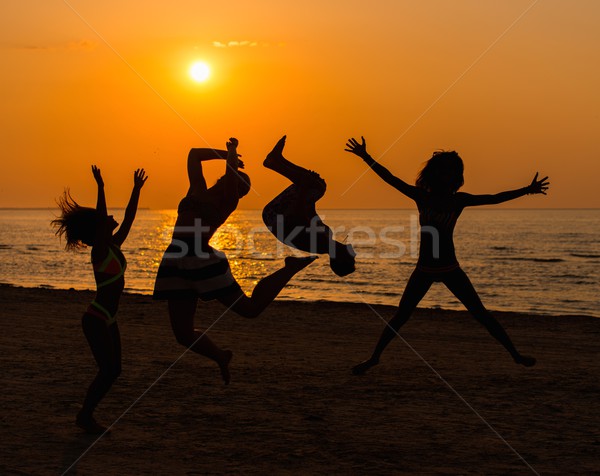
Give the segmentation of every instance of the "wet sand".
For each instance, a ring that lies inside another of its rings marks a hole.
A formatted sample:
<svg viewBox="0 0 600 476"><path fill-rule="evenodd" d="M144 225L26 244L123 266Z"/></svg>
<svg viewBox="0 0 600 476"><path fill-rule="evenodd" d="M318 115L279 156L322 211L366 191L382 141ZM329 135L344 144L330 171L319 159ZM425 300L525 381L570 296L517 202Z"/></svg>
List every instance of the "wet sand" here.
<svg viewBox="0 0 600 476"><path fill-rule="evenodd" d="M581 316L534 316L495 312L522 353L535 356L539 364L528 369L515 365L505 351L467 313L420 309L402 331L404 342L398 338L386 351L379 366L364 376L352 376L349 368L368 356L384 323L394 313L392 307L344 303L275 302L259 319L247 320L227 312L219 303L200 304L196 320L220 346L234 350L231 385L222 385L216 365L176 344L167 319L166 304L142 295L124 295L118 316L123 346L123 374L97 410L97 419L106 426L114 422L111 434L98 439L84 434L73 424L85 391L96 369L80 328L80 316L93 297L93 293L0 286L2 369L0 474L165 474L515 474L591 474L600 472L600 363L600 319Z"/></svg>

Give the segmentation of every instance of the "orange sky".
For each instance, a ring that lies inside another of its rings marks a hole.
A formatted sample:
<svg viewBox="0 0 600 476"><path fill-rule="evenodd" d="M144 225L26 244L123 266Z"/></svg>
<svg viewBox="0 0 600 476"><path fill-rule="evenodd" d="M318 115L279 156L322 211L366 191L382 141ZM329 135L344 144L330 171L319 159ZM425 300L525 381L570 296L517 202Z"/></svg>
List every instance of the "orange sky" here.
<svg viewBox="0 0 600 476"><path fill-rule="evenodd" d="M507 206L556 208L600 207L598 140L600 129L600 1L507 0L499 3L470 0L288 2L259 0L253 2L143 1L28 0L0 5L0 52L3 68L0 78L1 120L0 207L50 207L66 185L81 203L93 205L95 191L89 164L97 164L104 173L109 206L124 206L129 195L134 168L145 167L150 177L142 193L141 207L174 208L187 188L185 162L189 147L223 147L228 137L236 136L255 190L240 203L242 208L261 208L288 183L261 165L263 157L281 135L288 134L287 157L319 173L328 181L328 193L319 204L321 208L392 208L412 206L411 202L376 178L359 159L343 151L347 137L365 135L372 155L402 178L412 182L421 164L437 149L456 149L465 160L465 192L490 193L527 185L536 171L550 175L552 186L548 196L525 197ZM198 58L210 64L213 76L204 84L193 83L186 70ZM223 171L224 163L211 163L206 172L212 182Z"/></svg>

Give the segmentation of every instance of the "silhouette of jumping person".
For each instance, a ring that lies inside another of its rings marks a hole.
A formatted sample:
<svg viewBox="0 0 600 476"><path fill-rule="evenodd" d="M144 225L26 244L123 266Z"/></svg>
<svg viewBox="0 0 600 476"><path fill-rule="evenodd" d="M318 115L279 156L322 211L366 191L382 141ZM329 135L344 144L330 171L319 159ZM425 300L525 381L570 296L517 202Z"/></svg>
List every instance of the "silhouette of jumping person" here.
<svg viewBox="0 0 600 476"><path fill-rule="evenodd" d="M282 242L297 249L311 253L326 254L330 255L330 267L339 276L346 276L355 270L355 253L352 246L333 240L333 234L330 228L323 223L316 210L316 202L325 195L326 183L316 172L310 171L295 164L283 157L283 150L287 136L283 136L278 142L263 162L264 166L282 175L293 183L265 206L262 214L263 220L268 229Z"/></svg>
<svg viewBox="0 0 600 476"><path fill-rule="evenodd" d="M124 288L124 276L126 261L120 247L127 237L135 218L141 189L147 179L144 169L137 169L134 174L134 185L122 224L115 233L118 224L112 216L107 214L104 185L100 169L92 164L92 172L98 188L97 203L96 208L82 207L71 197L67 190L57 202L62 215L51 222L57 228L56 235L66 237L66 250L76 250L91 246L91 258L97 289L96 296L82 317L82 328L98 367L98 372L88 389L81 409L76 418L76 424L86 432L92 434L102 434L107 430L94 419L93 412L121 373L121 340L116 318L119 301Z"/></svg>
<svg viewBox="0 0 600 476"><path fill-rule="evenodd" d="M415 186L409 185L374 160L367 152L365 139L360 143L352 137L347 143L345 150L362 158L379 177L415 202L419 212L420 230L420 249L416 267L409 279L394 317L386 325L370 358L354 367L353 374L361 374L377 364L383 351L396 335L398 331L408 320L416 307L434 282L442 282L463 304L467 309L509 353L516 363L529 367L535 364L535 359L520 354L501 325L484 306L465 272L461 268L455 255L453 232L456 223L464 207L497 204L518 198L528 194L546 194L549 184L546 177L539 180L537 172L529 185L519 189L488 195L474 195L458 191L464 182L462 160L455 151L435 152L419 173Z"/></svg>
<svg viewBox="0 0 600 476"><path fill-rule="evenodd" d="M153 298L168 300L169 316L173 332L178 343L215 361L219 366L223 380L226 384L230 381L229 364L233 354L230 350L221 349L202 330L194 328L194 317L199 299L207 301L216 299L242 317L255 318L273 301L293 276L315 260L315 256L301 258L287 257L283 268L262 279L253 290L251 297L246 296L231 272L228 260L224 253L212 247L208 242L219 228L236 209L240 199L250 191L250 177L237 169L245 167L237 153L238 140L233 137L226 144L227 150L194 148L189 152L187 167L190 186L187 194L180 202L171 242L164 254L157 273ZM226 159L226 172L212 187L207 187L201 162L214 159Z"/></svg>

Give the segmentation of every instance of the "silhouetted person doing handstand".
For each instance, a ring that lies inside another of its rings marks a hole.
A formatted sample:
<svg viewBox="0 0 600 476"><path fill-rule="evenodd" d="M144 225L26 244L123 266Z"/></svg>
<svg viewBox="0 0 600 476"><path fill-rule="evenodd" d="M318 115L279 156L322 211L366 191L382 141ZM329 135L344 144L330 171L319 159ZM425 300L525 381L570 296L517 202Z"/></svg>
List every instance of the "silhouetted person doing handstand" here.
<svg viewBox="0 0 600 476"><path fill-rule="evenodd" d="M339 276L346 276L355 270L355 253L351 245L342 243L333 239L333 233L329 227L323 223L316 210L316 202L325 195L326 183L316 172L308 170L291 162L283 157L283 149L285 145L286 135L280 139L264 161L264 166L282 175L293 183L265 206L262 214L263 220L268 229L282 242L297 249L311 253L326 254L330 256L330 267Z"/></svg>

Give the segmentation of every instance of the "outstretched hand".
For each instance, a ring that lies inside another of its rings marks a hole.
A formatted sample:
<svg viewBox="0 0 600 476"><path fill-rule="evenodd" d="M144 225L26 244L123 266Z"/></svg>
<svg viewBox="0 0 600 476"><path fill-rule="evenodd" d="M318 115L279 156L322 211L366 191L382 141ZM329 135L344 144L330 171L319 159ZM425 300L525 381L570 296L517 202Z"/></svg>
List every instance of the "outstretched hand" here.
<svg viewBox="0 0 600 476"><path fill-rule="evenodd" d="M548 176L538 180L538 173L537 171L531 183L528 187L528 194L542 194L546 195L546 191L549 187Z"/></svg>
<svg viewBox="0 0 600 476"><path fill-rule="evenodd" d="M365 139L361 135L362 143L359 143L355 138L350 138L346 144L346 148L345 151L350 152L362 158L368 155L366 148L366 143Z"/></svg>
<svg viewBox="0 0 600 476"><path fill-rule="evenodd" d="M142 167L142 169L137 169L134 173L134 188L138 190L140 190L143 186L148 178L145 173L145 171Z"/></svg>
<svg viewBox="0 0 600 476"><path fill-rule="evenodd" d="M94 178L98 186L104 186L103 178L102 178L100 169L95 165L92 165L91 167Z"/></svg>

